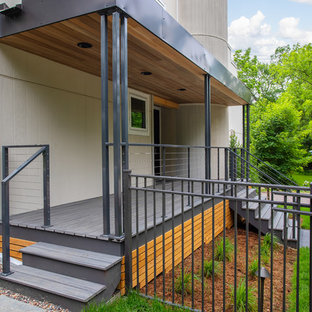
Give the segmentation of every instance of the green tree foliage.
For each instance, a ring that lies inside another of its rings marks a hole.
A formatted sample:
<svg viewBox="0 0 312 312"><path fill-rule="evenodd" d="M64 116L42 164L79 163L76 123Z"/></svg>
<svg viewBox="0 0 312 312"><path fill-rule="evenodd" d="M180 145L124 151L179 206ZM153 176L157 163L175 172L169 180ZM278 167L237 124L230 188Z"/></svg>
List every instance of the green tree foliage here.
<svg viewBox="0 0 312 312"><path fill-rule="evenodd" d="M261 63L256 56L251 57L251 49L236 51L234 58L238 69L238 76L250 89L254 95L256 101L251 110L251 133L252 151L260 158L287 175L312 161L308 151L312 149L312 44L302 46L298 44L292 47L287 46L276 49L275 54L271 56L271 63Z"/></svg>

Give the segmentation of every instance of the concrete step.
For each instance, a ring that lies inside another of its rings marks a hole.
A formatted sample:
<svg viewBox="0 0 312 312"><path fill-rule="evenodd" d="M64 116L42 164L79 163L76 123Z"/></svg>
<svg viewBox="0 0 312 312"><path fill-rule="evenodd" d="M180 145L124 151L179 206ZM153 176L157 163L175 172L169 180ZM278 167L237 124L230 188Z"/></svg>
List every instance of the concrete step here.
<svg viewBox="0 0 312 312"><path fill-rule="evenodd" d="M106 286L102 284L87 281L43 270L38 269L23 265L18 266L12 266L12 271L13 273L7 276L0 275L1 284L10 286L9 288L20 292L26 295L30 295L34 298L56 302L62 306L68 308L72 311L80 311L89 301L99 301L104 299L108 299L105 293L106 291Z"/></svg>
<svg viewBox="0 0 312 312"><path fill-rule="evenodd" d="M95 252L62 246L40 242L22 249L21 250L23 257L23 264L35 268L61 274L87 281L106 285L107 289L107 293L112 295L116 288L120 280L121 273L121 257Z"/></svg>

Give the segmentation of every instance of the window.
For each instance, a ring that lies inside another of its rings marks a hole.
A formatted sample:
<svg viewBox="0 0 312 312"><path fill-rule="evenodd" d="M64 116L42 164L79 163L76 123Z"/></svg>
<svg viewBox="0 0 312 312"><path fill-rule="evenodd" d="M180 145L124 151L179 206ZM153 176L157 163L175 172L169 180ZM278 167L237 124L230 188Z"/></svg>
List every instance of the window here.
<svg viewBox="0 0 312 312"><path fill-rule="evenodd" d="M142 129L146 129L146 102L143 100L133 97L131 97L131 127L133 128Z"/></svg>
<svg viewBox="0 0 312 312"><path fill-rule="evenodd" d="M142 92L132 90L129 94L129 133L136 135L149 135L149 122L150 102L150 97Z"/></svg>

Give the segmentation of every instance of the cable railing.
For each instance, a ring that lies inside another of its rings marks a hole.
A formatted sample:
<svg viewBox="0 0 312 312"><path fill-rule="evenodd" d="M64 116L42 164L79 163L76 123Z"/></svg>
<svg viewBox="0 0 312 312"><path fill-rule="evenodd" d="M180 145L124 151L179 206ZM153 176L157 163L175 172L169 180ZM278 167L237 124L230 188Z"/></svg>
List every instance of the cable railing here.
<svg viewBox="0 0 312 312"><path fill-rule="evenodd" d="M10 201L9 186L10 181L41 155L43 156L43 227L47 227L51 226L50 213L50 158L49 145L16 145L12 146L2 146L2 179L1 183L2 189L2 252L3 266L2 273L6 275L10 274L10 209L9 205ZM37 151L17 168L10 173L9 172L9 149L15 148L39 148L39 150Z"/></svg>

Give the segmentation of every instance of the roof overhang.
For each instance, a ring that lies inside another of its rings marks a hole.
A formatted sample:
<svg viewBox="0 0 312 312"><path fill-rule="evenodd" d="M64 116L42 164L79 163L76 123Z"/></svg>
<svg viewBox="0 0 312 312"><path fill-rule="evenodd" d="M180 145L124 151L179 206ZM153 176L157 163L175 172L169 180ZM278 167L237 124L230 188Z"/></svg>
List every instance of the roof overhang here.
<svg viewBox="0 0 312 312"><path fill-rule="evenodd" d="M145 31L157 38L159 44L164 45L171 50L171 54L176 58L178 63L172 65L178 66L182 57L190 72L196 76L198 85L203 78L201 75L207 73L213 77L213 90L217 90L220 94L219 101L230 99L227 104L230 105L242 105L253 102L251 92L247 89L243 83L234 76L195 39L172 17L154 0L57 0L23 0L23 13L14 19L0 15L0 42L5 43L30 52L36 54L29 46L29 50L25 45L16 43L18 36L22 36L35 30L41 31L49 31L48 27L68 21L75 21L87 15L96 22L96 15L91 13L106 13L110 11L118 10L125 13L130 17L129 23L130 27L129 32L130 37L133 36L134 40L134 45L136 40L140 40L140 33ZM178 93L171 98L164 93L164 94L155 91L151 93L182 103L181 98ZM194 96L193 102L199 102L203 96L203 88L202 93L199 97ZM40 55L58 61L58 60L41 53ZM194 84L194 94L199 92ZM141 90L148 91L144 86L144 81ZM129 78L131 81L131 70L129 70ZM190 74L188 80L193 79ZM151 64L152 67L158 65L156 64Z"/></svg>

